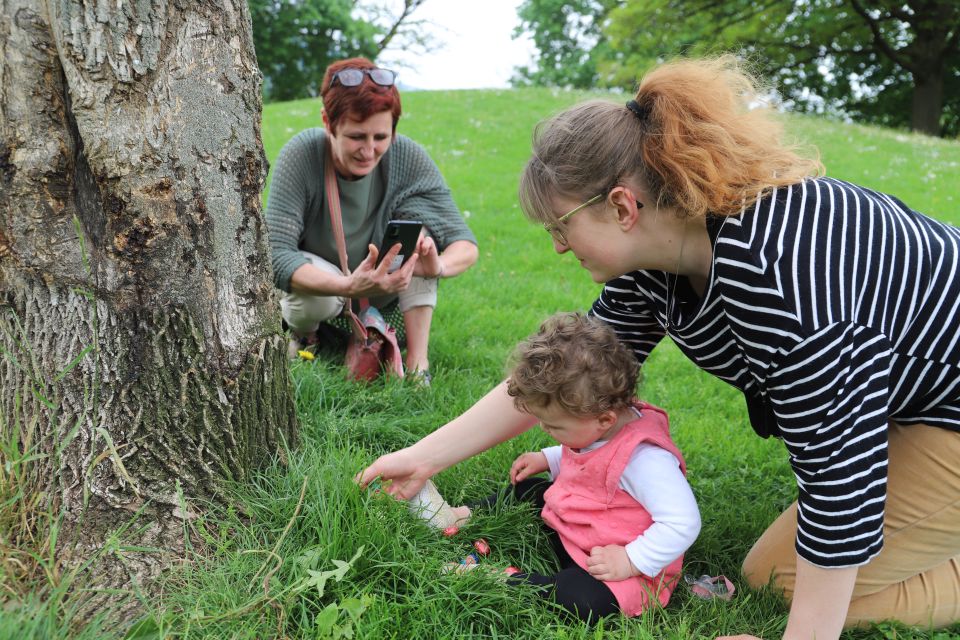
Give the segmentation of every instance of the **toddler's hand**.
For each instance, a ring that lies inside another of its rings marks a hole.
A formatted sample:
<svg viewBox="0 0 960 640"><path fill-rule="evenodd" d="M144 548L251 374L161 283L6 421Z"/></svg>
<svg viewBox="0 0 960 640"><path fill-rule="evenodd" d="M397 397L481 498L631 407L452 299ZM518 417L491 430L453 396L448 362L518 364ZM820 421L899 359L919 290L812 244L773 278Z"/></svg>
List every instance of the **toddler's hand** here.
<svg viewBox="0 0 960 640"><path fill-rule="evenodd" d="M625 547L618 545L594 546L587 560L587 569L591 576L602 581L619 581L641 574L638 570L634 567L627 554Z"/></svg>
<svg viewBox="0 0 960 640"><path fill-rule="evenodd" d="M510 471L510 483L514 484L528 477L549 470L549 465L546 456L541 452L529 452L519 455L512 465Z"/></svg>

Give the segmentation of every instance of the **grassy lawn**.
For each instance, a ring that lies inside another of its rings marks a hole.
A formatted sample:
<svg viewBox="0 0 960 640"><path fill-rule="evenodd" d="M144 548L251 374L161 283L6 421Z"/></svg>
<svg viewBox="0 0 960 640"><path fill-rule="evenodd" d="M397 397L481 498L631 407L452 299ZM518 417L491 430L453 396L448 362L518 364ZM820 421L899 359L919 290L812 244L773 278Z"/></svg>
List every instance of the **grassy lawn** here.
<svg viewBox="0 0 960 640"><path fill-rule="evenodd" d="M236 508L211 511L191 525L196 557L168 578L162 597L148 604L158 633L141 637L214 638L361 638L691 638L740 633L779 638L787 613L774 592L749 590L739 576L739 565L753 542L797 493L782 444L753 435L740 394L692 366L670 342L660 346L645 364L640 396L669 410L674 437L684 453L705 524L699 539L686 555L686 574L727 574L738 587L732 602L701 601L679 587L668 607L634 619L607 619L592 628L565 620L551 604L478 571L462 576L440 575L440 565L465 555L474 539L484 537L493 548L488 563L544 571L552 567L551 553L531 509L511 506L479 516L452 538L444 538L412 518L402 504L358 491L351 477L378 455L412 443L466 409L503 377L506 354L555 310L587 309L600 289L571 257L554 255L547 233L525 221L516 202L517 178L529 154L530 132L537 121L588 94L540 90L407 93L399 131L424 145L440 167L480 243L481 261L462 277L442 283L431 347L432 388L417 391L395 380L363 386L347 382L337 364L321 361L292 363L302 432L301 445L249 484L235 488ZM914 208L960 225L960 144L897 132L790 115L784 124L796 140L818 146L829 175L894 194ZM439 474L435 482L451 503L483 497L505 483L510 464L518 453L551 444L545 435L535 430ZM262 137L270 160L293 134L320 121L316 100L266 105ZM47 624L23 610L5 616L0 595L0 637L99 637L95 628L69 636L63 625ZM890 624L845 634L844 638L949 638L960 633L914 631Z"/></svg>

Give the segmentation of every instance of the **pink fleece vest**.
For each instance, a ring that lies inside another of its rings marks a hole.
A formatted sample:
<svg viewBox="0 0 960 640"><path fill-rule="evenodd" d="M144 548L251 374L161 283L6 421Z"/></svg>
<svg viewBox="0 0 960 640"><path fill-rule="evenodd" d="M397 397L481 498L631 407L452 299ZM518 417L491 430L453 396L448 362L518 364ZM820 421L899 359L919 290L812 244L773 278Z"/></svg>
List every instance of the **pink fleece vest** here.
<svg viewBox="0 0 960 640"><path fill-rule="evenodd" d="M546 492L542 516L545 522L558 533L567 552L578 565L586 570L586 561L593 547L613 544L625 546L652 525L652 518L646 509L619 486L621 476L635 448L642 443L650 443L671 452L679 461L682 472L686 472L683 457L670 437L667 415L663 410L645 403L635 403L642 416L623 427L609 442L597 449L582 454L563 446L559 472L552 485ZM625 616L637 616L648 607L652 596L662 605L667 604L681 570L682 555L655 577L640 575L621 581L606 581Z"/></svg>

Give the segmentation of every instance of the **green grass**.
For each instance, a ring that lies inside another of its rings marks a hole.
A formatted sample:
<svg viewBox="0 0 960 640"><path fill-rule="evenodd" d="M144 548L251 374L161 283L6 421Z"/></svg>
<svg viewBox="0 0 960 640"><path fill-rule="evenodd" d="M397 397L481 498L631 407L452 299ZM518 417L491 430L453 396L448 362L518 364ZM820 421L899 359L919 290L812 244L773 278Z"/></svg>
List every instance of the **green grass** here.
<svg viewBox="0 0 960 640"><path fill-rule="evenodd" d="M322 360L292 364L303 443L249 484L235 487L234 508L212 508L191 524L191 556L183 567L169 574L141 637L208 638L326 638L348 629L357 638L687 638L739 633L778 638L787 612L774 593L749 590L739 578L739 562L766 526L796 495L783 445L752 435L740 394L694 367L669 342L656 350L645 365L641 396L669 410L675 438L685 455L705 524L699 539L686 555L686 572L724 574L735 580L739 594L729 603L699 601L679 588L668 607L632 620L610 619L593 628L565 621L549 603L478 572L462 577L440 575L439 566L466 553L473 539L484 536L493 547L491 563L546 570L552 563L534 513L523 507L508 507L478 517L455 538L442 538L411 517L402 504L358 491L351 477L378 455L412 443L466 409L503 376L505 356L546 316L558 310L586 309L600 289L571 257L554 255L547 234L524 220L516 202L517 179L529 152L530 133L536 121L588 95L544 90L407 93L399 130L424 145L439 165L481 245L481 261L463 276L442 284L432 340L433 388L417 391L396 380L363 385L345 382L341 368ZM893 193L916 209L959 224L960 144L891 131L794 116L784 119L793 137L820 147L829 175ZM509 465L519 452L549 444L545 434L534 431L446 470L435 479L450 502L482 497L504 483ZM40 591L35 598L0 605L0 637L74 637ZM291 135L321 121L316 100L266 105L262 138L271 161ZM933 633L882 625L845 638L948 638L960 631Z"/></svg>

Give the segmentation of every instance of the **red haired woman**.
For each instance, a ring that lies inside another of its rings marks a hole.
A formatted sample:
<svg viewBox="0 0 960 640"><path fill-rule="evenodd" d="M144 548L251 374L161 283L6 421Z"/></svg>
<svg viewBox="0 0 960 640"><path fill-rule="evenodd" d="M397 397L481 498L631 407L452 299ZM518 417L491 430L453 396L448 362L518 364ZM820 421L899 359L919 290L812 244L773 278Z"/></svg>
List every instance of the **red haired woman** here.
<svg viewBox="0 0 960 640"><path fill-rule="evenodd" d="M455 277L470 267L478 257L477 241L460 214L435 163L420 145L395 132L402 108L393 71L379 68L364 57L335 62L326 71L321 88L323 128L310 128L298 134L283 147L274 166L266 213L275 284L283 292L281 307L284 320L292 331L291 351L313 340L320 323L338 316L347 300L366 298L379 309L398 303L404 317L407 339L406 368L429 383L429 335L439 278ZM422 221L426 233L420 238L415 255L401 269L388 273L394 247L377 266L378 246L390 219ZM324 185L324 167L331 160L336 172L350 274L342 273Z"/></svg>

